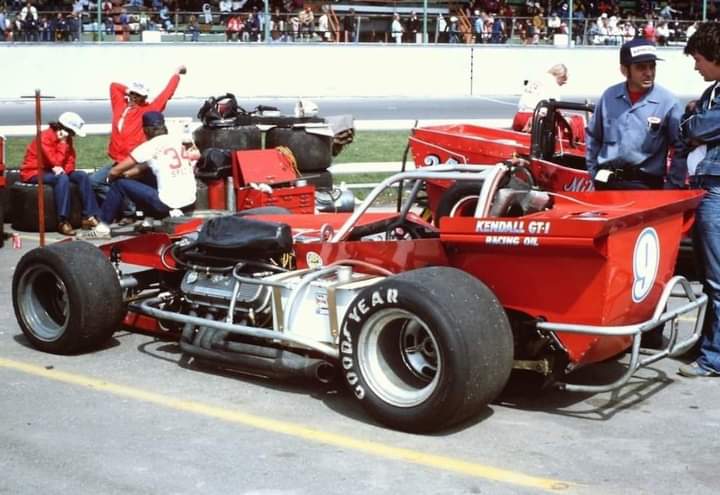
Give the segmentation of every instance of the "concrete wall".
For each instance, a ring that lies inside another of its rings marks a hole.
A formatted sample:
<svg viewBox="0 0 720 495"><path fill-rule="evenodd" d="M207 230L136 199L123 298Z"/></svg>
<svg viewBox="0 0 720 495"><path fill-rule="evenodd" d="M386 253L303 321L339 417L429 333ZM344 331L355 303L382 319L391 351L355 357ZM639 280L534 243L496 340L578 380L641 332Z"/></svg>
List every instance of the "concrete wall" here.
<svg viewBox="0 0 720 495"><path fill-rule="evenodd" d="M618 48L492 47L453 46L337 45L262 45L211 43L203 44L160 44L121 43L97 45L46 45L0 44L0 59L4 61L0 82L0 99L15 99L39 89L45 94L65 99L85 99L106 98L110 81L143 80L155 92L162 88L175 67L185 63L189 70L175 97L205 97L229 92L248 97L351 96L437 96L514 95L520 92L522 81L558 62L566 63L571 73L565 92L567 96L600 94L607 86L621 80L618 64ZM692 59L683 55L680 49L665 49L660 52L665 61L659 64L657 81L679 95L698 95L706 84L693 70Z"/></svg>

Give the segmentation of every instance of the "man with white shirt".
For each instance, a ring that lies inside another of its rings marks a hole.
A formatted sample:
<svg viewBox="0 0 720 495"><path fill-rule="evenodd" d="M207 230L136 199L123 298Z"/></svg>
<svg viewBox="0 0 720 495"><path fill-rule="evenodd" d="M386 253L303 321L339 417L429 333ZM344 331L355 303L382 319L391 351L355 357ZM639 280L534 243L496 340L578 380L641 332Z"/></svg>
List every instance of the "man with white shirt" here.
<svg viewBox="0 0 720 495"><path fill-rule="evenodd" d="M194 162L201 156L197 148L184 142L183 136L168 134L163 114L156 111L148 111L142 117L143 130L148 140L132 150L129 156L112 167L108 175L111 186L102 207L100 215L100 223L83 237L95 239L110 239L110 224L121 214L123 199L128 199L139 205L150 215L160 217L173 216L182 209L192 206L196 200L196 183L194 173ZM132 179L143 174L146 170L150 170L157 180L157 188Z"/></svg>
<svg viewBox="0 0 720 495"><path fill-rule="evenodd" d="M690 103L680 123L682 140L691 150L686 158L691 186L704 189L706 193L696 213L695 236L696 250L704 266L704 285L709 298L704 329L699 356L695 362L680 367L678 373L687 377L707 377L720 376L720 268L720 56L720 24L707 22L699 25L696 31L687 43L684 53L693 57L695 61L695 68L706 81L712 83L703 93L699 100Z"/></svg>
<svg viewBox="0 0 720 495"><path fill-rule="evenodd" d="M568 77L568 68L563 64L556 64L551 67L544 73L535 79L527 81L524 87L518 103L518 110L513 120L512 129L518 131L529 132L531 124L533 113L538 103L542 100L560 100L560 87L567 83Z"/></svg>

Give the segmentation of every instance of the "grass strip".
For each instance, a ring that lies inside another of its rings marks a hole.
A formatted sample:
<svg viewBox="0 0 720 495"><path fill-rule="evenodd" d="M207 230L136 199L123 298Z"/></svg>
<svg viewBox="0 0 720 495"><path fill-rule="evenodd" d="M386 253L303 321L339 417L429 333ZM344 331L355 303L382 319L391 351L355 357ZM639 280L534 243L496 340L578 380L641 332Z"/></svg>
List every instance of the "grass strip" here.
<svg viewBox="0 0 720 495"><path fill-rule="evenodd" d="M344 148L342 152L332 162L338 164L345 163L400 162L409 136L409 131L358 131L355 136L354 142ZM92 135L84 138L75 139L75 147L78 159L77 164L78 168L97 168L109 163L107 152L108 135ZM9 168L18 168L22 162L26 149L32 138L28 137L11 137L6 140L6 163ZM359 178L356 182L363 180Z"/></svg>

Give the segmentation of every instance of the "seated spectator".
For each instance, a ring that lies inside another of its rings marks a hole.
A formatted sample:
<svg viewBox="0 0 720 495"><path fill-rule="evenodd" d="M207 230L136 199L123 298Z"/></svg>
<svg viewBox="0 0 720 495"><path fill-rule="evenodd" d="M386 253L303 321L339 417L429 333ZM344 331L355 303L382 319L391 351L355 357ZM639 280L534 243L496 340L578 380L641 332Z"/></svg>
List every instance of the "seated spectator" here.
<svg viewBox="0 0 720 495"><path fill-rule="evenodd" d="M68 41L78 41L79 39L81 28L81 24L78 18L74 13L69 13L66 19L68 30Z"/></svg>
<svg viewBox="0 0 720 495"><path fill-rule="evenodd" d="M199 41L199 34L200 30L198 21L196 15L191 15L188 22L186 29L186 34L191 37L191 42L195 42Z"/></svg>
<svg viewBox="0 0 720 495"><path fill-rule="evenodd" d="M112 16L108 15L107 14L104 18L103 22L104 26L104 32L106 35L110 35L110 36L114 34L114 29L115 29L113 20Z"/></svg>
<svg viewBox="0 0 720 495"><path fill-rule="evenodd" d="M85 137L83 118L73 112L63 112L56 122L51 122L48 128L40 133L40 145L43 156L43 181L45 185L53 187L55 205L58 216L58 231L65 235L74 235L75 231L69 222L71 199L70 182L78 185L82 202L82 229L90 229L98 225L97 217L100 213L89 178L85 172L76 170L76 154L73 144L73 136ZM21 181L36 184L40 173L36 138L27 146L20 172Z"/></svg>
<svg viewBox="0 0 720 495"><path fill-rule="evenodd" d="M159 15L161 27L167 32L171 32L174 27L171 18L169 8L165 2L163 2L161 7L159 11Z"/></svg>
<svg viewBox="0 0 720 495"><path fill-rule="evenodd" d="M660 18L667 20L672 19L675 15L683 13L682 12L673 8L669 2L663 4L663 6L660 10L658 14Z"/></svg>
<svg viewBox="0 0 720 495"><path fill-rule="evenodd" d="M10 22L8 14L5 7L0 7L0 41L7 41L7 33L10 26Z"/></svg>
<svg viewBox="0 0 720 495"><path fill-rule="evenodd" d="M111 186L100 213L100 222L84 237L96 239L110 238L110 224L116 220L121 212L124 199L129 199L141 207L146 213L156 217L165 217L180 214L180 209L193 206L196 200L196 182L194 174L194 161L200 157L199 151L193 146L187 146L182 136L169 135L162 112L151 111L144 114L142 118L143 131L148 140L134 149L127 158L114 165L108 175ZM131 178L144 174L147 169L151 170L157 181L157 188Z"/></svg>
<svg viewBox="0 0 720 495"><path fill-rule="evenodd" d="M322 41L331 41L333 34L330 29L328 13L329 9L328 5L323 5L321 9L322 13L318 21L318 31Z"/></svg>
<svg viewBox="0 0 720 495"><path fill-rule="evenodd" d="M656 36L656 41L658 46L667 46L669 41L670 35L670 30L667 22L659 22L655 32Z"/></svg>
<svg viewBox="0 0 720 495"><path fill-rule="evenodd" d="M226 41L237 41L239 38L241 30L241 20L240 16L229 16L227 19L226 27L225 31L226 35Z"/></svg>
<svg viewBox="0 0 720 495"><path fill-rule="evenodd" d="M460 42L459 31L459 21L457 16L451 16L449 21L447 30L448 34L448 43L452 44L456 44Z"/></svg>
<svg viewBox="0 0 720 495"><path fill-rule="evenodd" d="M48 16L43 15L40 20L39 24L40 34L40 41L45 42L49 42L53 41L52 33L51 24L47 17Z"/></svg>
<svg viewBox="0 0 720 495"><path fill-rule="evenodd" d="M52 25L52 30L54 34L54 39L57 41L69 41L69 27L67 22L65 18L62 13L58 12L56 17Z"/></svg>
<svg viewBox="0 0 720 495"><path fill-rule="evenodd" d="M212 6L208 3L204 3L202 7L203 17L204 23L209 25L213 23L212 10Z"/></svg>
<svg viewBox="0 0 720 495"><path fill-rule="evenodd" d="M645 26L644 26L642 34L643 38L652 43L656 43L657 39L656 38L656 30L654 26L654 22L652 20L648 20Z"/></svg>
<svg viewBox="0 0 720 495"><path fill-rule="evenodd" d="M495 16L494 19L491 15L492 22L493 21L492 25L491 38L491 43L496 44L505 43L504 23L500 17Z"/></svg>
<svg viewBox="0 0 720 495"><path fill-rule="evenodd" d="M298 18L300 23L300 33L302 39L308 41L312 39L314 32L314 14L310 6L308 5L298 14Z"/></svg>
<svg viewBox="0 0 720 495"><path fill-rule="evenodd" d="M227 21L233 16L231 15L232 9L232 2L229 0L220 0L219 5L219 13L220 11L219 23L227 25Z"/></svg>
<svg viewBox="0 0 720 495"><path fill-rule="evenodd" d="M32 5L29 0L24 7L23 7L18 15L22 27L23 41L38 41L39 37L39 19L36 7Z"/></svg>

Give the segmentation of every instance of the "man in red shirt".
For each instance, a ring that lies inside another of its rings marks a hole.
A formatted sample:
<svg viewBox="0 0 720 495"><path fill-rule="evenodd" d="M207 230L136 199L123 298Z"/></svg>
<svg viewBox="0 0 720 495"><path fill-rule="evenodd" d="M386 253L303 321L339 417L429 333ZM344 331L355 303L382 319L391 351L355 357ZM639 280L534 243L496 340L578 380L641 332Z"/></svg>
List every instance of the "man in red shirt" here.
<svg viewBox="0 0 720 495"><path fill-rule="evenodd" d="M108 149L108 155L113 163L106 165L90 176L93 188L99 199L104 200L108 190L107 176L112 166L128 157L131 151L146 140L142 124L143 115L149 111L163 112L168 102L172 97L179 84L180 76L186 74L186 66L179 66L164 89L157 97L148 102L149 89L142 83L134 82L127 86L116 82L110 84L110 98L112 113L112 123L111 134Z"/></svg>

